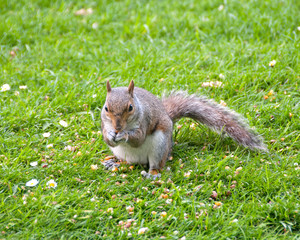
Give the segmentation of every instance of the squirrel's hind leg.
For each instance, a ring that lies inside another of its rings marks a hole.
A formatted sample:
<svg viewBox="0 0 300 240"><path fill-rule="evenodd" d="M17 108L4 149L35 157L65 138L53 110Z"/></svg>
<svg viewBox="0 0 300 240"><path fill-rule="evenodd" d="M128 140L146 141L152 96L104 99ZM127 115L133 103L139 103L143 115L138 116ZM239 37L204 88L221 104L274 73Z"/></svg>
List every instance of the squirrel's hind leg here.
<svg viewBox="0 0 300 240"><path fill-rule="evenodd" d="M168 131L166 132L159 130L157 130L153 135L152 147L151 151L149 151L148 159L149 163L149 173L144 172L142 175L147 178L150 178L155 179L160 177L162 175L159 173L163 168L164 167L168 157L171 150L172 141L171 140L171 132Z"/></svg>

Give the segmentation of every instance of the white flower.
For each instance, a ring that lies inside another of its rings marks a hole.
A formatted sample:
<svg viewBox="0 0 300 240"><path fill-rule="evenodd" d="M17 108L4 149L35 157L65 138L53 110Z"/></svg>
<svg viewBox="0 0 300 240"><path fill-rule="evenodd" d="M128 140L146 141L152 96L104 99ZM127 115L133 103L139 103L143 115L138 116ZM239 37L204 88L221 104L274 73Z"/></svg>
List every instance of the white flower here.
<svg viewBox="0 0 300 240"><path fill-rule="evenodd" d="M32 187L36 186L39 182L37 179L33 179L31 180L26 183L26 186Z"/></svg>
<svg viewBox="0 0 300 240"><path fill-rule="evenodd" d="M297 30L300 31L300 26L299 27L298 25Z"/></svg>
<svg viewBox="0 0 300 240"><path fill-rule="evenodd" d="M96 22L92 24L92 28L95 29L97 29L99 25L97 22Z"/></svg>
<svg viewBox="0 0 300 240"><path fill-rule="evenodd" d="M19 94L19 91L15 91L14 94L15 96L19 96L20 92Z"/></svg>
<svg viewBox="0 0 300 240"><path fill-rule="evenodd" d="M31 166L33 166L34 167L38 165L38 162L36 160L35 162L31 162L30 165Z"/></svg>
<svg viewBox="0 0 300 240"><path fill-rule="evenodd" d="M174 201L171 199L167 199L166 202L168 204L170 204Z"/></svg>
<svg viewBox="0 0 300 240"><path fill-rule="evenodd" d="M43 137L47 138L50 137L51 133L49 132L45 132L47 133L43 133Z"/></svg>
<svg viewBox="0 0 300 240"><path fill-rule="evenodd" d="M223 80L225 79L225 76L221 73L220 75L219 73L219 78Z"/></svg>
<svg viewBox="0 0 300 240"><path fill-rule="evenodd" d="M91 202L95 202L96 200L94 197L90 199Z"/></svg>
<svg viewBox="0 0 300 240"><path fill-rule="evenodd" d="M143 228L140 228L138 232L139 235L143 234L150 229L146 227Z"/></svg>
<svg viewBox="0 0 300 240"><path fill-rule="evenodd" d="M92 98L96 98L97 96L97 94L93 94L92 97Z"/></svg>
<svg viewBox="0 0 300 240"><path fill-rule="evenodd" d="M45 184L50 188L56 188L57 187L57 183L52 179L50 180Z"/></svg>
<svg viewBox="0 0 300 240"><path fill-rule="evenodd" d="M276 60L272 60L269 64L270 67L274 67L276 63Z"/></svg>
<svg viewBox="0 0 300 240"><path fill-rule="evenodd" d="M28 88L27 87L26 85L22 86L19 86L19 89L23 90Z"/></svg>
<svg viewBox="0 0 300 240"><path fill-rule="evenodd" d="M10 84L3 84L5 85L1 86L1 88L0 92L10 91L9 90L11 89L9 85Z"/></svg>
<svg viewBox="0 0 300 240"><path fill-rule="evenodd" d="M45 147L48 148L53 148L53 144L49 144Z"/></svg>
<svg viewBox="0 0 300 240"><path fill-rule="evenodd" d="M222 11L224 9L224 5L220 5L218 8L219 11Z"/></svg>
<svg viewBox="0 0 300 240"><path fill-rule="evenodd" d="M66 127L68 126L68 123L66 121L62 120L60 120L59 123L61 126Z"/></svg>

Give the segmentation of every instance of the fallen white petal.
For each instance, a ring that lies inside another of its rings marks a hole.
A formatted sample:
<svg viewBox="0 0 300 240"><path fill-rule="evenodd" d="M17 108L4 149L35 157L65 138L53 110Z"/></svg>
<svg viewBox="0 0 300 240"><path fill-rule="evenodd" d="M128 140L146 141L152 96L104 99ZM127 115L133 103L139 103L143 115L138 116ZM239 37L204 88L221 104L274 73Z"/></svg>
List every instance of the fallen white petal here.
<svg viewBox="0 0 300 240"><path fill-rule="evenodd" d="M68 126L68 123L66 121L62 120L60 120L59 123L61 126L66 127Z"/></svg>
<svg viewBox="0 0 300 240"><path fill-rule="evenodd" d="M47 138L50 137L51 133L49 132L45 132L47 133L43 133L43 137Z"/></svg>
<svg viewBox="0 0 300 240"><path fill-rule="evenodd" d="M33 166L34 167L38 165L38 162L36 160L35 162L31 162L30 165L31 166Z"/></svg>

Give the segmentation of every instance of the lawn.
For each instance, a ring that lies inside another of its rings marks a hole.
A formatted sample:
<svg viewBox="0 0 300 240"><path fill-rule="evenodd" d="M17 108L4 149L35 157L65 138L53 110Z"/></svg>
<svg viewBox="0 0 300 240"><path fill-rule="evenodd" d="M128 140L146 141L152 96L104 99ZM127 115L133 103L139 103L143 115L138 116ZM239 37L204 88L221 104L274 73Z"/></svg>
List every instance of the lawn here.
<svg viewBox="0 0 300 240"><path fill-rule="evenodd" d="M261 0L145 1L88 1L0 0L0 239L233 239L300 239L300 104L300 0ZM136 86L146 89L159 96L175 90L182 90L212 98L238 112L265 138L269 153L251 151L238 145L230 139L221 137L207 128L188 119L181 119L175 127L172 160L168 162L159 182L141 177L142 166L123 166L116 172L105 170L101 163L111 153L102 139L100 128L100 111L105 100L107 79L113 87L128 85L132 78ZM32 179L39 181L31 186L25 186ZM222 86L210 84L222 81Z"/></svg>

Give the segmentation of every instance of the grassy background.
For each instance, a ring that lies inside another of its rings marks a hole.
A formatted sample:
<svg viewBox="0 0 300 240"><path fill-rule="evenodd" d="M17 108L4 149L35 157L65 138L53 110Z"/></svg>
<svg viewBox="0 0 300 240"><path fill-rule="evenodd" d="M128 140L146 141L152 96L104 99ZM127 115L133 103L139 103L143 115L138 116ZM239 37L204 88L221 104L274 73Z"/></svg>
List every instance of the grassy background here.
<svg viewBox="0 0 300 240"><path fill-rule="evenodd" d="M86 1L0 0L0 85L9 84L11 89L0 94L0 239L91 239L95 238L120 239L158 239L163 236L168 239L298 239L300 235L299 139L300 135L299 106L300 99L299 88L300 71L299 50L300 2L295 0L260 1L256 0L230 1L209 0L201 1ZM166 164L172 171L164 171L161 182L155 183L141 178L140 173L144 168L136 166L132 171L125 166L122 172L112 173L103 169L100 163L109 152L99 132L100 119L99 114L105 99L105 83L108 78L113 86L127 85L132 78L135 84L159 95L172 89L180 89L214 98L218 102L225 101L229 107L242 114L264 136L270 150L270 154L256 153L238 146L231 139L223 139L203 126L194 128L189 120L181 120L182 129L175 128L173 160ZM224 88L202 88L201 84L208 81L223 81ZM82 8L93 8L93 13L86 16L79 16L74 13ZM49 189L44 186L49 179L55 179L58 185L56 189ZM34 188L24 187L26 182L34 178L40 181ZM126 221L131 218L135 220L128 228L118 226L120 221ZM138 235L138 230L143 227L150 228L144 235ZM59 125L59 120L65 120L70 126L64 127ZM75 153L64 149L69 145L76 148ZM99 170L91 171L91 164L98 164ZM129 215L126 206L134 206L134 211ZM269 67L269 62L274 59L277 63L273 68ZM161 194L174 201L168 204ZM49 139L42 136L45 132L51 132ZM29 166L33 161L38 161L38 167ZM213 190L219 195L214 198L210 197ZM234 174L238 167L243 167L238 175ZM214 207L216 202L223 203L219 208ZM27 90L18 89L22 85L27 85ZM166 211L167 217L161 217L160 213ZM226 79L220 79L219 74L223 74ZM53 148L47 148L47 144L53 144ZM183 175L191 170L191 176ZM113 213L106 211L113 207Z"/></svg>

